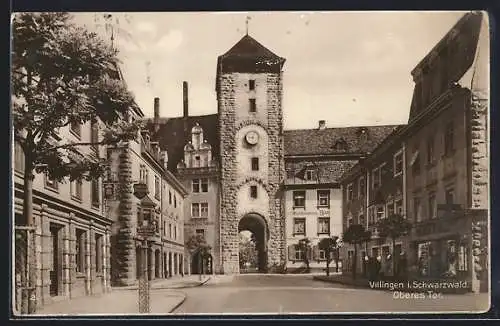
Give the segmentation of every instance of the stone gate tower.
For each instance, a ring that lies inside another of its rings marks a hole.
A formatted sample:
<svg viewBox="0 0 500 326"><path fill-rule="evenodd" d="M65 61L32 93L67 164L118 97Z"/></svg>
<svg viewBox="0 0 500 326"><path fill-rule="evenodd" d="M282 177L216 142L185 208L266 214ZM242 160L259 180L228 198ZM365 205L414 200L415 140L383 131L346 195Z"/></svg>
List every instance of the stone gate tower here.
<svg viewBox="0 0 500 326"><path fill-rule="evenodd" d="M281 186L285 176L282 101L282 70L285 59L276 55L248 35L246 35L227 52L218 57L216 83L219 123L221 163L221 210L220 214L222 273L227 274L239 273L239 232L245 230L253 232L257 239L257 247L259 254L259 268L263 273L284 262L285 258L285 229Z"/></svg>

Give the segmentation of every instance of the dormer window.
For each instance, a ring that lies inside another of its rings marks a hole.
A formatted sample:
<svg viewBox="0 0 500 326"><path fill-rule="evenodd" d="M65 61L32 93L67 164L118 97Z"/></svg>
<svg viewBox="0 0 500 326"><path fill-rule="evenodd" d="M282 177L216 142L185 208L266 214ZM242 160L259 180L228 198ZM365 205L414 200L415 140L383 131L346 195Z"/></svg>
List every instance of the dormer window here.
<svg viewBox="0 0 500 326"><path fill-rule="evenodd" d="M305 180L309 181L313 180L314 176L314 171L312 170L306 170L305 173Z"/></svg>
<svg viewBox="0 0 500 326"><path fill-rule="evenodd" d="M334 146L332 147L336 150L342 151L347 150L347 142L342 138L336 141Z"/></svg>

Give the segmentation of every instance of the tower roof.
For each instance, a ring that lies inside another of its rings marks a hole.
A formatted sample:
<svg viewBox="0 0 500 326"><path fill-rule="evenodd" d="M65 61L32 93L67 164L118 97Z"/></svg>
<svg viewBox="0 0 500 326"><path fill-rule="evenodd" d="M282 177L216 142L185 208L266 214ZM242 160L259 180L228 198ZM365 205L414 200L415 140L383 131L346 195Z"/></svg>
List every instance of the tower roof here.
<svg viewBox="0 0 500 326"><path fill-rule="evenodd" d="M241 40L236 43L233 47L220 57L223 59L231 57L248 58L273 59L279 61L284 61L284 59L278 56L257 41L249 35L245 35Z"/></svg>
<svg viewBox="0 0 500 326"><path fill-rule="evenodd" d="M232 48L222 55L218 57L218 73L223 72L280 72L285 60L285 59L272 52L249 35L246 35L235 44Z"/></svg>

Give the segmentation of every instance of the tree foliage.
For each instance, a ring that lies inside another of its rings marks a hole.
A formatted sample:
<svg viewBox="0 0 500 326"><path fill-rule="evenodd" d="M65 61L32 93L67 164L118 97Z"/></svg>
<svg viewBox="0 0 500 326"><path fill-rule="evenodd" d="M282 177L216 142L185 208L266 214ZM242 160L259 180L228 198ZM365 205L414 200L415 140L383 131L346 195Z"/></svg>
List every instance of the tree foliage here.
<svg viewBox="0 0 500 326"><path fill-rule="evenodd" d="M203 255L204 254L208 254L211 249L210 245L206 242L205 236L200 234L195 234L188 238L187 242L185 244L186 248L192 253L196 252L198 250L202 250Z"/></svg>
<svg viewBox="0 0 500 326"><path fill-rule="evenodd" d="M389 238L392 240L396 240L399 238L408 234L412 227L412 224L403 216L399 214L393 214L385 218L379 220L377 224L377 228L379 232L379 236L382 238Z"/></svg>
<svg viewBox="0 0 500 326"><path fill-rule="evenodd" d="M121 141L136 138L139 124L127 122L127 112L135 105L133 96L119 78L117 52L95 34L73 24L71 15L67 13L19 13L13 18L12 63L12 107L15 141L20 144L25 156L26 166L25 178L33 178L33 172L46 173L52 178L61 181L66 177L72 179L94 179L103 173L104 161L80 154L81 146L115 144ZM73 143L59 136L62 130L72 125L82 125L90 122L99 124L102 131L98 141L86 141Z"/></svg>
<svg viewBox="0 0 500 326"><path fill-rule="evenodd" d="M337 268L337 272L339 270L338 269L339 250L341 246L340 238L337 236L334 236L330 237L321 239L318 245L319 249L325 251L326 261L326 274L329 275L329 267L333 257L334 261L335 260Z"/></svg>

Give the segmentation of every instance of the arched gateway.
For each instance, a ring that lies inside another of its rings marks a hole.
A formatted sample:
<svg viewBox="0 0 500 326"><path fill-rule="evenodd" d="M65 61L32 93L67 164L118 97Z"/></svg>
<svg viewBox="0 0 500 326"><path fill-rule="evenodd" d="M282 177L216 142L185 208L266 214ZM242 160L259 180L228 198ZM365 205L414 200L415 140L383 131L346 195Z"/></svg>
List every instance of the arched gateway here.
<svg viewBox="0 0 500 326"><path fill-rule="evenodd" d="M239 222L238 228L238 232L245 231L250 231L254 235L257 254L257 263L258 271L262 273L267 272L268 268L267 267L267 243L269 239L269 230L267 224L265 220L260 214L254 213L249 213L244 216Z"/></svg>
<svg viewBox="0 0 500 326"><path fill-rule="evenodd" d="M222 273L227 274L239 273L239 231L246 229L253 232L257 238L259 257L259 269L263 272L277 268L285 262L285 226L283 210L283 200L280 190L285 177L282 103L282 70L285 59L276 55L247 34L227 52L218 58L216 82L221 157L220 194L220 246Z"/></svg>

